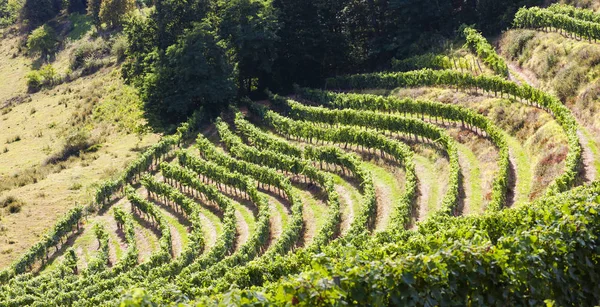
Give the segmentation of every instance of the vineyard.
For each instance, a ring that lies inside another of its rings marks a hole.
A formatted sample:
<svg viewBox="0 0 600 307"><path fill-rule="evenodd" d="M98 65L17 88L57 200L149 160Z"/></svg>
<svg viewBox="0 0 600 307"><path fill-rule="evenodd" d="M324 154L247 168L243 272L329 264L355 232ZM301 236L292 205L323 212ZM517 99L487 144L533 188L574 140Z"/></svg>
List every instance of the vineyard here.
<svg viewBox="0 0 600 307"><path fill-rule="evenodd" d="M576 113L552 92L518 78L509 64L476 29L464 28L465 53L449 55L429 54L392 62L390 71L334 76L320 88L295 86L293 94L284 95L268 92L268 99L254 101L244 99L212 120L200 108L177 131L144 150L128 167L96 189L93 203L71 209L41 239L0 274L0 306L101 306L185 303L214 306L247 305L357 305L378 306L401 305L559 305L594 306L600 302L600 168L595 143ZM514 27L557 32L569 39L593 42L600 38L600 13L559 4L544 8L522 8L515 16Z"/></svg>

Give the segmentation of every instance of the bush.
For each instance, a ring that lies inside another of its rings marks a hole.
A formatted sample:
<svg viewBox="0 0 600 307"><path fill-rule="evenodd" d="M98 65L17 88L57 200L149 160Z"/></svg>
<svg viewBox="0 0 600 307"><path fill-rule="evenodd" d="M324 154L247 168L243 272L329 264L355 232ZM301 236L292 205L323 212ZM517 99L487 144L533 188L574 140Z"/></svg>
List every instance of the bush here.
<svg viewBox="0 0 600 307"><path fill-rule="evenodd" d="M106 23L109 28L113 28L120 27L124 18L135 6L134 2L131 0L103 0L101 3L99 15L101 23Z"/></svg>
<svg viewBox="0 0 600 307"><path fill-rule="evenodd" d="M35 92L39 90L41 88L42 84L42 78L38 71L31 71L26 75L28 91L31 92Z"/></svg>
<svg viewBox="0 0 600 307"><path fill-rule="evenodd" d="M85 41L75 48L71 55L70 64L70 68L74 70L84 66L85 62L88 61L99 58L108 53L110 50L105 42L100 39L93 41Z"/></svg>
<svg viewBox="0 0 600 307"><path fill-rule="evenodd" d="M584 69L577 66L572 66L561 70L554 79L553 83L553 87L555 90L558 97L563 101L571 97L575 96L578 90L581 83L585 78L585 74Z"/></svg>
<svg viewBox="0 0 600 307"><path fill-rule="evenodd" d="M8 208L11 214L20 212L22 207L24 204L22 201L12 196L7 196L7 197L0 201L0 208Z"/></svg>
<svg viewBox="0 0 600 307"><path fill-rule="evenodd" d="M125 59L126 55L126 51L129 45L126 36L122 35L118 35L115 39L112 46L111 53L112 55L116 57L118 63L122 62Z"/></svg>
<svg viewBox="0 0 600 307"><path fill-rule="evenodd" d="M27 46L30 52L36 54L40 54L44 58L49 55L53 53L58 44L57 36L55 30L51 27L47 25L43 25L33 31L28 38L27 42Z"/></svg>
<svg viewBox="0 0 600 307"><path fill-rule="evenodd" d="M44 65L39 71L40 76L43 78L43 84L46 85L53 85L58 81L57 79L57 75L56 71L52 65L48 64L49 65Z"/></svg>
<svg viewBox="0 0 600 307"><path fill-rule="evenodd" d="M510 58L514 60L518 58L523 52L527 43L535 37L535 31L524 30L518 32L512 37L508 44L507 51Z"/></svg>
<svg viewBox="0 0 600 307"><path fill-rule="evenodd" d="M90 135L84 130L77 130L72 132L65 138L65 143L62 150L46 159L45 164L55 164L60 162L65 161L72 156L78 156L82 152L86 151L97 143L96 140L91 139Z"/></svg>

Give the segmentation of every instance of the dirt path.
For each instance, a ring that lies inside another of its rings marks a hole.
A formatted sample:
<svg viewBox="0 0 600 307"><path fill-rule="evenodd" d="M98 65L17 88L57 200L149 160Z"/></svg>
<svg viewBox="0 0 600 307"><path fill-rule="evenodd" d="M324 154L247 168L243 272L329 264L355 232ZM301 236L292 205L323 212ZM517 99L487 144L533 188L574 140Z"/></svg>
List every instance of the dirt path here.
<svg viewBox="0 0 600 307"><path fill-rule="evenodd" d="M578 122L580 129L577 133L582 148L583 178L585 182L591 182L596 180L598 170L596 166L596 158L594 153L589 144L590 140L586 134L580 130L585 129L578 118ZM510 71L518 80L513 80L514 78L510 79L514 81L520 84L524 82L534 87L539 88L540 82L532 72L519 67L511 61L507 61Z"/></svg>
<svg viewBox="0 0 600 307"><path fill-rule="evenodd" d="M340 227L340 232L342 235L346 234L350 227L354 219L355 210L354 209L356 205L354 200L351 196L351 192L342 185L336 184L335 187L336 191L340 197L341 222Z"/></svg>
<svg viewBox="0 0 600 307"><path fill-rule="evenodd" d="M447 174L439 171L440 167L426 157L419 155L415 155L415 166L418 179L418 192L417 201L418 207L414 221L421 221L427 218L431 212L435 211L439 206L444 194L443 187L447 187Z"/></svg>
<svg viewBox="0 0 600 307"><path fill-rule="evenodd" d="M396 203L401 199L405 192L403 183L405 172L394 169L395 166L386 164L380 159L378 163L368 162L363 162L364 167L371 172L373 178L377 200L377 213L374 228L376 232L385 230L390 227L389 222L390 218L393 214L393 211L396 207Z"/></svg>
<svg viewBox="0 0 600 307"><path fill-rule="evenodd" d="M584 168L583 170L584 180L587 182L592 182L596 180L597 176L597 172L595 159L594 154L589 145L590 140L587 136L581 129L585 129L582 126L577 132L578 137L579 137L582 148L582 159Z"/></svg>
<svg viewBox="0 0 600 307"><path fill-rule="evenodd" d="M205 250L208 250L213 247L216 243L218 236L218 232L216 226L211 219L210 219L206 216L204 212L200 212L199 215L200 220L202 224L203 236L204 234L205 242Z"/></svg>
<svg viewBox="0 0 600 307"><path fill-rule="evenodd" d="M237 238L235 246L235 251L236 251L245 243L246 243L250 235L249 225L248 224L243 215L237 207L235 212L236 220Z"/></svg>
<svg viewBox="0 0 600 307"><path fill-rule="evenodd" d="M327 216L327 211L328 209L326 205L322 200L317 198L312 192L317 193L315 190L311 191L304 189L294 188L296 193L300 198L303 204L304 228L304 235L300 246L308 246L314 237L321 228L324 223L324 220Z"/></svg>
<svg viewBox="0 0 600 307"><path fill-rule="evenodd" d="M275 198L269 197L270 219L269 221L270 225L270 232L268 242L269 242L269 246L275 243L281 235L283 231L284 226L283 219L277 204L275 202Z"/></svg>
<svg viewBox="0 0 600 307"><path fill-rule="evenodd" d="M533 87L539 88L540 82L534 74L530 72L523 69L510 61L506 61L507 65L509 68L509 80L521 85L525 83Z"/></svg>

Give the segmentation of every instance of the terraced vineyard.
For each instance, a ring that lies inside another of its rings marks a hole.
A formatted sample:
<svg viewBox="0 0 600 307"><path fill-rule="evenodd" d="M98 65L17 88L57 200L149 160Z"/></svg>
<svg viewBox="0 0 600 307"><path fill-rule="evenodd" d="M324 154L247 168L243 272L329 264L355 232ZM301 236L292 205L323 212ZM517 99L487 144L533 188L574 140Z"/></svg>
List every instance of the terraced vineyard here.
<svg viewBox="0 0 600 307"><path fill-rule="evenodd" d="M339 76L328 80L324 90L297 87L294 95L282 96L270 93L268 101L244 101L212 122L202 117L201 110L173 134L147 150L116 179L99 187L94 204L73 209L38 243L2 274L0 305L115 305L122 301L140 305L144 298L160 304L182 302L212 305L296 305L539 305L550 299L558 305L589 305L598 304L600 267L598 257L600 226L600 183L583 179L593 166L583 161L589 145L580 138L580 125L569 108L551 94L527 84L510 81L508 65L476 30L466 29L467 42L482 70L432 69ZM516 124L492 113L498 106L530 115ZM547 129L558 133L551 145L535 143L536 135ZM530 153L536 149L560 151L551 162ZM540 165L556 172L537 172Z"/></svg>

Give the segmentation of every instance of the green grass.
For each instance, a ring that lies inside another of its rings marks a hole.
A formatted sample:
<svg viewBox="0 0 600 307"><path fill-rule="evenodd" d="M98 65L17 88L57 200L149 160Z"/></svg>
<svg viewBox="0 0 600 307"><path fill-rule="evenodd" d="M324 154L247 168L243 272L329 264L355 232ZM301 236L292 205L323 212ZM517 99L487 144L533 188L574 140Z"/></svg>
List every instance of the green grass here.
<svg viewBox="0 0 600 307"><path fill-rule="evenodd" d="M282 203L281 203L275 198L269 195L264 193L260 193L260 195L267 198L269 203L276 209L280 217L281 227L283 230L287 226L289 217L286 209Z"/></svg>
<svg viewBox="0 0 600 307"><path fill-rule="evenodd" d="M237 202L233 202L234 206L234 207L242 216L245 222L248 226L248 238L255 232L256 226L256 221L254 216L251 210L247 207Z"/></svg>
<svg viewBox="0 0 600 307"><path fill-rule="evenodd" d="M188 244L189 240L189 234L187 230L187 227L183 225L175 218L162 209L159 210L161 210L163 215L169 224L175 228L181 240L181 247L183 248Z"/></svg>
<svg viewBox="0 0 600 307"><path fill-rule="evenodd" d="M109 237L109 244L111 244L113 249L115 252L116 259L118 262L121 258L123 254L123 250L121 249L121 245L119 244L120 240L116 233L112 231L108 231Z"/></svg>
<svg viewBox="0 0 600 307"><path fill-rule="evenodd" d="M480 163L475 154L466 146L462 144L457 143L460 155L464 158L464 162L468 163L469 173L469 181L462 184L470 186L469 195L465 195L469 200L468 208L468 212L464 212L467 214L480 213L483 211L484 199L481 176L481 168ZM468 174L463 174L464 177Z"/></svg>
<svg viewBox="0 0 600 307"><path fill-rule="evenodd" d="M375 188L380 187L384 188L389 189L389 195L387 195L388 200L392 202L398 201L403 197L404 191L403 183L398 180L398 178L387 169L371 162L364 162L363 165L372 175L374 182ZM389 219L386 218L384 223L380 225L376 225L377 230L385 230L389 225ZM393 203L384 204L384 205L393 207L396 205Z"/></svg>
<svg viewBox="0 0 600 307"><path fill-rule="evenodd" d="M69 21L73 24L73 28L70 33L66 36L72 40L78 40L82 38L85 34L91 30L92 26L92 21L91 16L74 13L68 16Z"/></svg>
<svg viewBox="0 0 600 307"><path fill-rule="evenodd" d="M596 179L597 181L600 177L600 151L598 147L598 145L594 140L594 139L588 130L583 127L580 127L580 129L584 135L587 139L588 140L587 145L594 157L594 167L596 170Z"/></svg>
<svg viewBox="0 0 600 307"><path fill-rule="evenodd" d="M315 235L320 231L325 222L327 215L328 208L322 201L318 200L308 191L302 189L294 188L294 192L298 195L302 202L304 207L309 209L312 213L314 218L308 222L313 223L315 231ZM306 244L311 242L305 242Z"/></svg>
<svg viewBox="0 0 600 307"><path fill-rule="evenodd" d="M417 176L420 183L419 186L422 186L424 182L428 183L430 187L429 196L426 202L427 212L427 216L420 216L419 219L422 220L429 216L436 210L439 205L439 201L441 201L440 194L440 185L435 183L437 182L435 166L432 161L425 157L420 155L415 155L414 157L415 163L422 165L424 169L424 173L417 173Z"/></svg>
<svg viewBox="0 0 600 307"><path fill-rule="evenodd" d="M332 174L335 184L341 187L344 192L348 193L350 198L352 202L351 204L347 204L344 196L340 195L341 210L344 210L342 216L350 216L350 209L355 217L361 210L361 204L362 196L358 189L357 189L351 184L347 181L343 179L338 175ZM349 226L352 222L351 220Z"/></svg>
<svg viewBox="0 0 600 307"><path fill-rule="evenodd" d="M533 173L532 169L535 165L531 160L529 155L518 140L507 133L503 132L507 141L508 146L516 165L514 165L516 176L516 186L515 188L516 198L513 206L523 205L529 201L529 195L532 187Z"/></svg>
<svg viewBox="0 0 600 307"><path fill-rule="evenodd" d="M210 221L213 226L215 230L215 239L218 239L223 232L223 226L222 222L217 215L214 214L209 210L201 206L199 208L199 212ZM210 229L206 225L202 225L203 233L205 240L207 248L211 247L217 242L209 242L208 237L209 239L209 235Z"/></svg>

